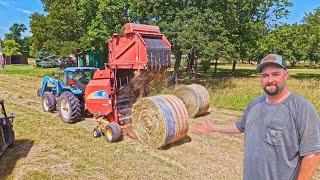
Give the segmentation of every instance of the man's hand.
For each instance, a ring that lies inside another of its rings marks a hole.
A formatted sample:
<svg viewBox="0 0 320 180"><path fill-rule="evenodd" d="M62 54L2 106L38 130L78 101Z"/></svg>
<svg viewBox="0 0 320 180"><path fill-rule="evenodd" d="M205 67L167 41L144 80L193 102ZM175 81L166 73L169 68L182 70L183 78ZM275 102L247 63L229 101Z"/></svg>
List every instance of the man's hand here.
<svg viewBox="0 0 320 180"><path fill-rule="evenodd" d="M192 130L196 132L212 132L214 131L213 126L213 125L210 121L206 120L207 121L203 124L198 124L193 127Z"/></svg>

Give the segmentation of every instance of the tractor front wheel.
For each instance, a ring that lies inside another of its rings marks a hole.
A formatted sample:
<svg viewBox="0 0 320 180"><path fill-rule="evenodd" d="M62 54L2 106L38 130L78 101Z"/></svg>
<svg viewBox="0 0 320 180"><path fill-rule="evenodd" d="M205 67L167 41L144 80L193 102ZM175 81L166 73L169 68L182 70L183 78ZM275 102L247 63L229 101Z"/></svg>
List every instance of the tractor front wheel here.
<svg viewBox="0 0 320 180"><path fill-rule="evenodd" d="M42 107L44 112L53 112L56 108L56 100L54 94L50 92L45 92L42 98Z"/></svg>
<svg viewBox="0 0 320 180"><path fill-rule="evenodd" d="M116 122L112 122L110 123L106 126L105 133L106 140L109 142L115 142L119 141L122 137L121 129L119 125L120 124L114 123Z"/></svg>
<svg viewBox="0 0 320 180"><path fill-rule="evenodd" d="M59 98L59 115L63 122L70 123L74 123L78 121L81 117L81 108L79 99L69 91L65 91L67 92L62 93Z"/></svg>

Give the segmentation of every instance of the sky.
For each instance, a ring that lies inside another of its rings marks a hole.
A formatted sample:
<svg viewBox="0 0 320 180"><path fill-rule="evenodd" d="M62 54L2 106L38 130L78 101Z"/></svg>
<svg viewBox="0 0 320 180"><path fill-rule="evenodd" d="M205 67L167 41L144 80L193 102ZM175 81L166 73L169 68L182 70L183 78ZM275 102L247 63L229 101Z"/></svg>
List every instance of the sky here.
<svg viewBox="0 0 320 180"><path fill-rule="evenodd" d="M37 12L43 14L45 13L42 5L41 0L0 0L0 39L3 39L5 34L9 32L9 28L15 23L21 23L25 24L28 30L22 36L30 35L29 17L32 13ZM291 12L287 19L282 19L278 21L281 23L288 23L290 24L295 23L300 23L304 17L305 13L314 12L315 8L320 7L320 0L293 0L293 7L289 9Z"/></svg>

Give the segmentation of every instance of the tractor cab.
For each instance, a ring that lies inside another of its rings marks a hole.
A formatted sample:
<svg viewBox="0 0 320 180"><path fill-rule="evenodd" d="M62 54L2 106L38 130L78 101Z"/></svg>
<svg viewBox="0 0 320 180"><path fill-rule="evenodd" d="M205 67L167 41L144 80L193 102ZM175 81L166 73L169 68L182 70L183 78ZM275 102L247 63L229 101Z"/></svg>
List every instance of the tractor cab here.
<svg viewBox="0 0 320 180"><path fill-rule="evenodd" d="M92 78L93 76L94 71L95 73L96 68L92 67L69 67L64 69L64 83L67 85L71 86L75 86L83 90L84 90L86 86Z"/></svg>

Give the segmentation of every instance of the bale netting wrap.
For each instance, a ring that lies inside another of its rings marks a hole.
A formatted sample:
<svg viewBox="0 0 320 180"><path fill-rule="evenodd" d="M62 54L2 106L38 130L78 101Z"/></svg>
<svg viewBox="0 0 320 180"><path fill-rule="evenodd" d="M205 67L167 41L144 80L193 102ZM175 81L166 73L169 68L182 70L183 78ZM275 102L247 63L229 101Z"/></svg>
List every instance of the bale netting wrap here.
<svg viewBox="0 0 320 180"><path fill-rule="evenodd" d="M182 139L187 135L188 129L188 116L186 108L182 101L177 97L173 95L158 95L160 96L155 96L143 98L136 102L133 106L132 115L133 127L138 137L141 142L149 145L156 148L160 148L164 146L178 141Z"/></svg>
<svg viewBox="0 0 320 180"><path fill-rule="evenodd" d="M189 85L180 85L175 88L173 92L173 94L180 98L183 101L186 106L189 116L192 117L200 116L206 113L209 107L210 103L210 96L206 88L201 85L197 84L193 84Z"/></svg>

